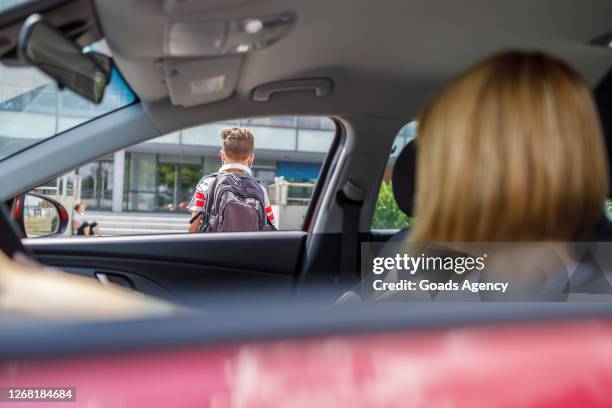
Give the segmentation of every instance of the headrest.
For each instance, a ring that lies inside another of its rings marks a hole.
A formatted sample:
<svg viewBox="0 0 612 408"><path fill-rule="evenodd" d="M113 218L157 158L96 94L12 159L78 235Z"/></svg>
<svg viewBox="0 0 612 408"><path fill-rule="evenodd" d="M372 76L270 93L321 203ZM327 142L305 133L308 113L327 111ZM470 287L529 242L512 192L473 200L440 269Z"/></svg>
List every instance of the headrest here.
<svg viewBox="0 0 612 408"><path fill-rule="evenodd" d="M408 216L412 216L414 208L414 202L416 175L416 142L413 138L403 149L397 158L393 169L392 182L394 197L400 209Z"/></svg>

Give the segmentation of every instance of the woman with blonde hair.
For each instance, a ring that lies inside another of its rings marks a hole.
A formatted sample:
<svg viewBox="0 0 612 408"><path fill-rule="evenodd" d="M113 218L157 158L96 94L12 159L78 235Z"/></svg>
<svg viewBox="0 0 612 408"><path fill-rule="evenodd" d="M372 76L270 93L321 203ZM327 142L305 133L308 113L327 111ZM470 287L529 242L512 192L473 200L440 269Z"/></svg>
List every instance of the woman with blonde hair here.
<svg viewBox="0 0 612 408"><path fill-rule="evenodd" d="M599 119L589 87L580 75L564 62L545 54L511 51L492 57L478 64L459 77L428 104L419 117L415 220L410 242L572 241L585 237L602 217L604 200L608 192L608 166Z"/></svg>
<svg viewBox="0 0 612 408"><path fill-rule="evenodd" d="M474 287L489 282L492 288L506 287L498 292L477 293L476 298L512 300L565 300L572 285L568 268L576 267L576 244L565 244L586 238L602 218L604 202L608 192L608 163L597 111L588 85L578 73L564 62L545 54L510 51L489 58L471 68L442 90L422 111L418 118L415 211L414 223L406 242L393 249L427 261L443 259L464 260L466 256L482 261L482 269L466 273L446 268L422 269L408 272L392 269L385 277L385 282L401 282L405 279L433 284L418 293L376 289L370 296L378 300L402 297L432 299L469 299L474 297L464 291L452 289L445 293L437 289ZM587 281L596 281L595 268L588 265Z"/></svg>

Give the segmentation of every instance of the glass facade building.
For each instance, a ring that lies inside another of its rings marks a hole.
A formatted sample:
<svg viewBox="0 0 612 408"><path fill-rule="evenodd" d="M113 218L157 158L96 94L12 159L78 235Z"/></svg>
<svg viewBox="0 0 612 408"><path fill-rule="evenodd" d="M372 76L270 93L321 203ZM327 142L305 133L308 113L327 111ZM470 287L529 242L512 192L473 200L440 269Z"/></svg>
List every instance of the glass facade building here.
<svg viewBox="0 0 612 408"><path fill-rule="evenodd" d="M193 194L195 187L202 176L217 171L221 165L219 154L221 146L220 134L222 128L230 126L248 127L255 137L255 160L252 168L254 176L266 186L273 184L278 177L293 182L307 182L317 180L322 163L334 139L336 126L332 120L322 117L275 117L229 121L203 125L171 133L131 147L76 169L74 175L80 187L80 198L92 209L103 210L153 212L184 211Z"/></svg>

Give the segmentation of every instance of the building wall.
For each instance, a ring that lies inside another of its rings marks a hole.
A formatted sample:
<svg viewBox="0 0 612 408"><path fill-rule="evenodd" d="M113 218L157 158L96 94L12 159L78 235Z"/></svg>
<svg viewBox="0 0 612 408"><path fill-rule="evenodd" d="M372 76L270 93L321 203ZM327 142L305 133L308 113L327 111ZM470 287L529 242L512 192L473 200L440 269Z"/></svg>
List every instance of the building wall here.
<svg viewBox="0 0 612 408"><path fill-rule="evenodd" d="M249 126L256 139L255 160L252 173L266 186L272 184L278 176L291 181L316 181L322 163L335 135L335 125L328 118L308 118L286 117L227 122L204 125L171 133L126 149L123 166L115 165L115 157L109 156L75 170L81 185L81 198L91 209L120 210L112 204L121 196L121 211L184 211L194 192L195 186L202 176L215 172L222 165L219 157L221 128L229 126ZM117 188L116 181L119 177L123 182L121 188Z"/></svg>

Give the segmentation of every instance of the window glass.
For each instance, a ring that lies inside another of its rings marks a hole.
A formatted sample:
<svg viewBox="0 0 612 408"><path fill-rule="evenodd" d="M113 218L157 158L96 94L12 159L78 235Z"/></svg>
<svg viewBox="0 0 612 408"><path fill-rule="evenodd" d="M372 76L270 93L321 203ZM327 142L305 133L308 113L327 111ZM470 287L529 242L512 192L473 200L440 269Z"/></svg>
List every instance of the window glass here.
<svg viewBox="0 0 612 408"><path fill-rule="evenodd" d="M297 141L297 128L291 128L283 126L275 127L277 126L268 126L259 125L255 126L249 126L249 129L255 134L257 134L257 145L258 149L265 150L296 151Z"/></svg>
<svg viewBox="0 0 612 408"><path fill-rule="evenodd" d="M381 184L374 214L371 226L371 229L377 229L382 230L389 229L394 230L409 227L412 219L402 212L397 205L393 193L392 181L393 169L396 159L405 145L416 137L417 125L417 121L411 121L404 126L398 133L394 141L384 174L383 180ZM612 199L605 200L605 209L612 218Z"/></svg>
<svg viewBox="0 0 612 408"><path fill-rule="evenodd" d="M409 217L399 209L393 195L392 178L395 161L406 144L414 139L416 135L416 122L412 121L405 125L398 133L394 141L384 174L380 189L372 222L372 229L400 229L408 227L411 221Z"/></svg>
<svg viewBox="0 0 612 408"><path fill-rule="evenodd" d="M3 13L19 6L21 6L29 3L33 3L39 0L0 0L0 13Z"/></svg>
<svg viewBox="0 0 612 408"><path fill-rule="evenodd" d="M328 118L321 117L313 118L283 117L234 120L198 126L173 132L139 144L82 166L47 183L48 189L43 192L59 200L71 213L76 202L83 201L86 205L86 217L98 223L102 235L121 235L175 233L186 233L191 214L187 207L194 195L196 186L203 176L219 171L222 164L219 154L221 146L220 133L223 128L235 126L247 127L255 137L254 161L250 170L265 189L279 230L300 230L322 165L335 136L335 123Z"/></svg>
<svg viewBox="0 0 612 408"><path fill-rule="evenodd" d="M167 134L154 139L148 142L151 143L157 143L176 144L180 144L180 132L174 132Z"/></svg>
<svg viewBox="0 0 612 408"><path fill-rule="evenodd" d="M60 90L50 78L34 67L11 67L0 65L0 160L53 136L103 115L131 104L137 99L115 69L113 69L110 82L105 91L104 97L100 104L95 104L68 90Z"/></svg>
<svg viewBox="0 0 612 408"><path fill-rule="evenodd" d="M325 152L329 147L328 143L328 138L329 130L325 129L314 130L310 129L300 129L297 135L297 148L299 151L312 152Z"/></svg>
<svg viewBox="0 0 612 408"><path fill-rule="evenodd" d="M232 123L214 123L216 124L211 124L195 127L181 131L181 143L188 145L197 145L221 147L221 142L219 136L221 131L224 127L236 125Z"/></svg>
<svg viewBox="0 0 612 408"><path fill-rule="evenodd" d="M260 118L248 119L241 121L244 126L252 127L253 126L262 126L269 127L280 128L284 127L294 129L297 127L297 117L273 117L269 118Z"/></svg>
<svg viewBox="0 0 612 408"><path fill-rule="evenodd" d="M327 118L317 117L298 117L298 125L300 129L323 130L335 130L335 124Z"/></svg>

